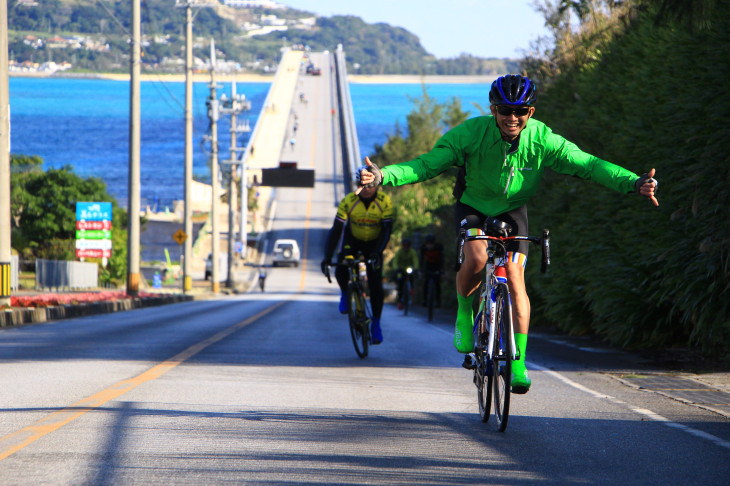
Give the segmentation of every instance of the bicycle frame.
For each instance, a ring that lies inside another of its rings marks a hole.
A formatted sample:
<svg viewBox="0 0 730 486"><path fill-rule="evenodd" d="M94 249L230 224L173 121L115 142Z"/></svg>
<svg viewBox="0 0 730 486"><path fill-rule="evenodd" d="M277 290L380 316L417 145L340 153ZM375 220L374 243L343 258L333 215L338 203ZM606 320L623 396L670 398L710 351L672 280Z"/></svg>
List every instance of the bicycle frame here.
<svg viewBox="0 0 730 486"><path fill-rule="evenodd" d="M369 289L365 284L367 281L367 270L366 266L368 262L359 257L358 259L351 255L346 255L341 265L346 266L348 269L349 282L357 287L359 291L363 293L363 297L367 293Z"/></svg>
<svg viewBox="0 0 730 486"><path fill-rule="evenodd" d="M487 356L491 361L495 356L495 336L498 334L495 332L496 322L496 288L498 285L507 284L506 273L504 269L504 257L499 261L490 265L489 260L485 268L485 283L480 302L486 302L490 306L489 311L489 339L487 349ZM510 341L512 353L512 360L519 360L514 335L514 328L512 314L510 312L508 325L509 325L508 334ZM508 292L509 300L507 304L511 306L511 296ZM493 259L493 255L487 258Z"/></svg>

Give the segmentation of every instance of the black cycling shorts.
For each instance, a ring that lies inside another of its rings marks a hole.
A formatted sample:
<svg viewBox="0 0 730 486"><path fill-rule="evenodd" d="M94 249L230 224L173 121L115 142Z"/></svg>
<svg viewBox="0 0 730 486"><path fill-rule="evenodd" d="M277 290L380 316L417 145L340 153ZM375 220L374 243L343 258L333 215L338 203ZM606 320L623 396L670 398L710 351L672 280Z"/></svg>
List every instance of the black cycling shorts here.
<svg viewBox="0 0 730 486"><path fill-rule="evenodd" d="M465 229L478 228L482 229L487 216L467 205L457 201L455 208L455 220L456 224L457 238L461 229ZM512 229L511 236L529 236L528 227L528 218L526 204L516 209L496 216L495 218L510 225ZM528 256L530 241L513 241L505 244L507 252L518 252Z"/></svg>

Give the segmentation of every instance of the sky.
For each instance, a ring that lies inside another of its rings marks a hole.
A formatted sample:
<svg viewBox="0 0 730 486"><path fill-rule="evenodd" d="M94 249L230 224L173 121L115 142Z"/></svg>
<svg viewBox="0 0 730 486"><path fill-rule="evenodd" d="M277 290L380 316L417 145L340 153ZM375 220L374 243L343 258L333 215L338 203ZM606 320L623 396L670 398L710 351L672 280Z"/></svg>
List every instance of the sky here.
<svg viewBox="0 0 730 486"><path fill-rule="evenodd" d="M439 58L458 57L462 52L485 58L518 58L528 51L531 43L539 36L547 35L543 17L533 8L534 0L315 0L276 0L281 4L327 17L335 15L355 15L370 23L384 22L394 26L402 27L419 37L422 46L430 53Z"/></svg>

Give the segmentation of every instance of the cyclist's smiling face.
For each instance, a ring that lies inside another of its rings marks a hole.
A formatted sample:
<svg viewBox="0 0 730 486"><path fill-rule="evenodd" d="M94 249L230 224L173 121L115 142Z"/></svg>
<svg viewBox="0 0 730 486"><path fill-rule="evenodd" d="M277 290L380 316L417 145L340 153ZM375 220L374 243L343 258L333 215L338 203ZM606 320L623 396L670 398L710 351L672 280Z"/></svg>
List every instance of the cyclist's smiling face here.
<svg viewBox="0 0 730 486"><path fill-rule="evenodd" d="M491 105L490 109L503 136L506 140L511 141L515 139L525 127L529 119L534 113L535 107L525 107L521 106L515 107L508 107L504 105Z"/></svg>

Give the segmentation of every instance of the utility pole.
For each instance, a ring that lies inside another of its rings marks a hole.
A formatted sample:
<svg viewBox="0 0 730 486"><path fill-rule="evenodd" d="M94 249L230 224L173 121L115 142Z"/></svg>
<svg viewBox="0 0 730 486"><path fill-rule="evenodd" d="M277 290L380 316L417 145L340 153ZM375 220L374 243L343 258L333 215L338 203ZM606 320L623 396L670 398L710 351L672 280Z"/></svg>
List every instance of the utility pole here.
<svg viewBox="0 0 730 486"><path fill-rule="evenodd" d="M186 237L184 242L183 281L183 292L191 291L192 287L191 267L192 259L192 203L191 199L193 155L192 137L193 131L192 102L192 19L192 8L191 3L186 3L186 30L185 97L184 117L185 121L185 150L184 173L184 230Z"/></svg>
<svg viewBox="0 0 730 486"><path fill-rule="evenodd" d="M218 163L218 140L217 131L218 109L218 101L216 95L215 67L216 61L214 40L211 38L211 51L210 60L211 64L210 75L210 96L208 102L208 111L211 124L211 177L212 193L211 210L212 232L212 268L211 273L212 287L212 291L216 293L220 292L219 275L220 231L219 226L219 206L220 200L218 178L219 178Z"/></svg>
<svg viewBox="0 0 730 486"><path fill-rule="evenodd" d="M139 291L140 271L140 120L140 73L141 51L140 4L140 0L132 0L132 16L131 20L132 30L131 50L130 97L129 142L128 208L127 286L127 294L132 295L137 295Z"/></svg>
<svg viewBox="0 0 730 486"><path fill-rule="evenodd" d="M237 146L236 125L237 102L236 87L236 79L234 74L231 87L230 137L230 161L229 200L228 237L228 276L226 286L232 289L234 286L233 270L234 264L235 217L235 210L237 199L236 183L235 179L237 155L236 150Z"/></svg>
<svg viewBox="0 0 730 486"><path fill-rule="evenodd" d="M0 0L0 306L10 305L11 251L10 198L10 118L8 60L8 25L7 0Z"/></svg>
<svg viewBox="0 0 730 486"><path fill-rule="evenodd" d="M247 226L248 204L248 189L246 171L245 165L242 160L241 165L241 184L240 225L240 239L242 246L242 252L241 256L244 260L247 255ZM248 132L251 130L249 124L245 123L246 124L240 124L237 128L237 133ZM250 109L250 102L244 100L242 108L244 110Z"/></svg>
<svg viewBox="0 0 730 486"><path fill-rule="evenodd" d="M184 241L183 252L183 292L191 291L192 287L192 239L193 235L192 212L192 202L191 198L192 188L193 156L193 147L192 143L193 133L193 119L192 110L193 88L192 84L193 44L192 34L193 18L192 7L211 7L217 5L218 1L208 0L176 0L176 7L185 7L186 13L185 97L184 119L185 123L184 198L184 232L186 237Z"/></svg>
<svg viewBox="0 0 730 486"><path fill-rule="evenodd" d="M237 153L246 149L237 146L237 133L249 130L245 128L243 129L238 128L236 115L241 112L250 110L251 104L244 96L236 94L236 81L234 72L231 91L231 99L227 98L224 94L221 98L221 103L220 112L231 115L230 128L231 139L230 142L230 159L221 162L230 166L229 194L229 209L228 222L229 226L228 245L228 277L226 285L229 288L233 288L235 283L233 277L233 272L235 233L235 226L236 220L235 215L237 199L237 188L235 179L236 171L236 165L240 163L238 158ZM241 228L241 238L246 243L243 234L245 231L245 220L242 219L243 225ZM245 181L242 176L242 194L244 193ZM247 202L242 201L241 207L247 209Z"/></svg>

